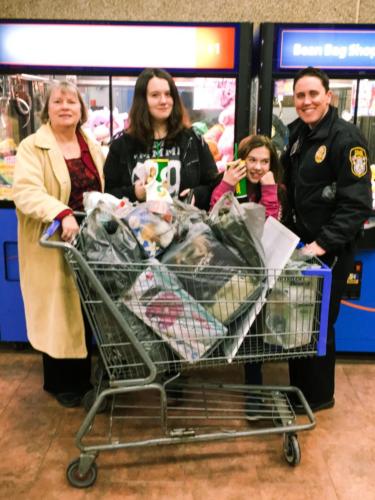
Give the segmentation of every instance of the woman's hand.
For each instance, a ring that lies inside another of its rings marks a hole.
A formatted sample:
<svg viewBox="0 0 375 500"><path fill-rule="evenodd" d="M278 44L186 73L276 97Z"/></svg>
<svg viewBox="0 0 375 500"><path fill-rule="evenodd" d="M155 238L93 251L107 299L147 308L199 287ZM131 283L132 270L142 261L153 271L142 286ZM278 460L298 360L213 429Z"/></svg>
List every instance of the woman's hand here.
<svg viewBox="0 0 375 500"><path fill-rule="evenodd" d="M138 201L145 201L146 199L146 191L144 182L141 180L139 179L135 181L134 188L135 195Z"/></svg>
<svg viewBox="0 0 375 500"><path fill-rule="evenodd" d="M301 253L308 256L318 256L318 257L323 255L327 252L323 248L318 245L314 240L312 243L308 244L301 248Z"/></svg>
<svg viewBox="0 0 375 500"><path fill-rule="evenodd" d="M232 186L234 186L242 179L246 177L247 172L246 163L241 160L237 160L230 163L224 173L223 177L223 181L224 181Z"/></svg>
<svg viewBox="0 0 375 500"><path fill-rule="evenodd" d="M61 238L62 240L70 243L72 242L79 231L79 226L74 216L72 215L68 215L62 219L61 224L62 231L61 232Z"/></svg>
<svg viewBox="0 0 375 500"><path fill-rule="evenodd" d="M273 185L275 184L275 180L274 175L272 171L268 171L262 176L260 180L260 184L265 185Z"/></svg>
<svg viewBox="0 0 375 500"><path fill-rule="evenodd" d="M192 191L193 190L189 188L184 190L179 194L179 196L180 198L187 203L194 206L195 204L195 197ZM183 199L187 198L186 199L186 200Z"/></svg>

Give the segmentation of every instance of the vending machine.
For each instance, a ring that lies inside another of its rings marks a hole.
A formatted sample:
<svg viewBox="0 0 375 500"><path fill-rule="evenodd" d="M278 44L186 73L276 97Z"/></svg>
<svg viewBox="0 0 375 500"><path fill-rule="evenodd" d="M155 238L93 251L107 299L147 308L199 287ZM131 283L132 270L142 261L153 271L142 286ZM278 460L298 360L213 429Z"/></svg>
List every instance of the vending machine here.
<svg viewBox="0 0 375 500"><path fill-rule="evenodd" d="M41 125L40 116L45 95L50 81L68 78L78 86L88 107L89 117L84 127L102 146L105 153L114 134L126 128L137 75L146 67L161 67L172 74L193 126L206 138L220 169L233 157L234 143L249 133L249 122L251 73L252 23L145 23L30 20L0 20L0 297L0 341L27 341L22 299L19 286L17 251L16 217L11 193L14 162L19 142Z"/></svg>
<svg viewBox="0 0 375 500"><path fill-rule="evenodd" d="M311 24L285 24L263 23L254 37L254 48L259 58L254 58L253 89L256 93L252 103L253 113L257 118L252 127L260 133L270 134L280 152L288 142L288 130L287 125L297 118L293 103L293 78L298 70L307 66L314 66L325 70L330 79L330 87L333 92L333 105L337 107L340 117L358 126L368 141L372 174L373 214L366 223L363 229L363 237L359 239L355 265L348 279L347 287L336 326L336 343L338 352L375 352L375 296L373 283L375 278L375 25Z"/></svg>

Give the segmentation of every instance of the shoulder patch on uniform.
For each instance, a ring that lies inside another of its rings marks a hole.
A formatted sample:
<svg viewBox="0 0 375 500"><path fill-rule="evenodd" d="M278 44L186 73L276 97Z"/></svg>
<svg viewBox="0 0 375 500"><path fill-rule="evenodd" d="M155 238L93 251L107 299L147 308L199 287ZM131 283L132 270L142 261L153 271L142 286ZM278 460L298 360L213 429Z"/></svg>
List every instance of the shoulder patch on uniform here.
<svg viewBox="0 0 375 500"><path fill-rule="evenodd" d="M325 158L327 153L327 149L325 145L321 145L316 152L315 157L315 161L316 163L320 163L324 161Z"/></svg>
<svg viewBox="0 0 375 500"><path fill-rule="evenodd" d="M367 154L364 148L360 147L355 147L350 150L349 154L349 158L351 165L351 171L356 177L360 177L364 176L367 172L367 168L368 161Z"/></svg>

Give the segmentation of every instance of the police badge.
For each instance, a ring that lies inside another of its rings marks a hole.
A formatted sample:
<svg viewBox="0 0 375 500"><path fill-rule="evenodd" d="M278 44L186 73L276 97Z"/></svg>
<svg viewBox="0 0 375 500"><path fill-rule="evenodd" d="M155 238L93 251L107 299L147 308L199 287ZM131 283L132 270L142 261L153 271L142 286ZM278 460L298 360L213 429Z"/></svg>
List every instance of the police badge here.
<svg viewBox="0 0 375 500"><path fill-rule="evenodd" d="M327 149L325 145L321 145L316 152L315 157L315 162L317 163L321 163L325 159L327 151Z"/></svg>
<svg viewBox="0 0 375 500"><path fill-rule="evenodd" d="M349 161L350 159L352 173L357 177L363 177L367 172L367 164L368 160L366 151L361 147L355 147L350 149L349 156Z"/></svg>

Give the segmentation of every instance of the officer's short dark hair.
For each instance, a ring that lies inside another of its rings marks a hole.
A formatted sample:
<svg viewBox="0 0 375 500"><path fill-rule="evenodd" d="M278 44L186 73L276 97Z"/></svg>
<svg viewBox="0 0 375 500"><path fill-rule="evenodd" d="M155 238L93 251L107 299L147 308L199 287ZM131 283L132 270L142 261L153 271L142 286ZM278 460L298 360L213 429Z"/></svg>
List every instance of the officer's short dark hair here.
<svg viewBox="0 0 375 500"><path fill-rule="evenodd" d="M327 92L329 91L329 79L327 74L322 70L321 69L309 66L299 71L294 78L293 85L293 91L295 87L297 82L303 77L307 76L311 76L316 77L320 79L322 84Z"/></svg>

